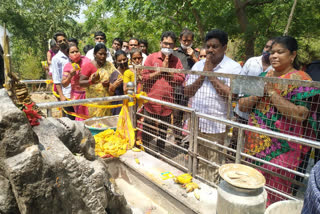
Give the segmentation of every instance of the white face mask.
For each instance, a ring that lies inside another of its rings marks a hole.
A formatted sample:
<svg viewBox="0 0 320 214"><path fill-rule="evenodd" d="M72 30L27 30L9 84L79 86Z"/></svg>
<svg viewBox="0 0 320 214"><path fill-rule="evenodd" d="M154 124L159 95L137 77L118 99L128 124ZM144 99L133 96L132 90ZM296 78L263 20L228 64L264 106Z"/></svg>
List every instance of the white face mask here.
<svg viewBox="0 0 320 214"><path fill-rule="evenodd" d="M104 44L104 42L97 42L95 43L96 45L100 44Z"/></svg>
<svg viewBox="0 0 320 214"><path fill-rule="evenodd" d="M192 43L188 46L186 46L181 43L181 45L182 49L186 49L185 50L192 47L193 44Z"/></svg>
<svg viewBox="0 0 320 214"><path fill-rule="evenodd" d="M173 49L169 48L162 48L161 51L164 55L168 55L167 56L172 54L173 53Z"/></svg>

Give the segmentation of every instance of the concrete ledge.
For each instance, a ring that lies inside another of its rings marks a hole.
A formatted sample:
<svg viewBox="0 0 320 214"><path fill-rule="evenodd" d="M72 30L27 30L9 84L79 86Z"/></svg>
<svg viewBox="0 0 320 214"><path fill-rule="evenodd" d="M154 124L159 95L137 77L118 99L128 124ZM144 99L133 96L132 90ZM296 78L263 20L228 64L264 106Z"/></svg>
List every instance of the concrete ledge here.
<svg viewBox="0 0 320 214"><path fill-rule="evenodd" d="M216 188L211 187L194 178L193 181L198 184L201 189L196 191L200 197L200 201L196 199L193 192L189 193L179 185L175 183L172 179L163 180L161 177L161 173L166 172L170 172L174 175L178 175L186 173L154 157L147 153L143 152L134 152L130 150L128 152L120 157L120 161L126 166L139 174L167 193L172 197L187 207L195 213L202 213L204 214L209 213L211 214L216 212L217 191ZM140 164L136 163L135 158L139 158Z"/></svg>

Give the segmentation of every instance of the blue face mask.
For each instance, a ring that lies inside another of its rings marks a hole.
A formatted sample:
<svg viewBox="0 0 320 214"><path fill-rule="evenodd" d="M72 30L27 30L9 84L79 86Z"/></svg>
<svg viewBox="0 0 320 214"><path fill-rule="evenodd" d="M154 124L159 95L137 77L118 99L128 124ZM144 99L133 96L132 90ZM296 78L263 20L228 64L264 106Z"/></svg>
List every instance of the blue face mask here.
<svg viewBox="0 0 320 214"><path fill-rule="evenodd" d="M270 56L270 52L264 51L262 52L262 56L265 62L269 64L270 62L269 58Z"/></svg>

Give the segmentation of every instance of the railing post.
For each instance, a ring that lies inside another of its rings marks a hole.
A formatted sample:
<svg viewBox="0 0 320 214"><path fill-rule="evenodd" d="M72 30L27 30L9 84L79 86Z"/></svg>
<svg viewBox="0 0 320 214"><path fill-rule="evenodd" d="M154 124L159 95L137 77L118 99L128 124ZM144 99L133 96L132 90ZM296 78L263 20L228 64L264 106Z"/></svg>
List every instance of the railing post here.
<svg viewBox="0 0 320 214"><path fill-rule="evenodd" d="M240 154L242 150L243 140L243 131L245 131L241 128L239 128L237 142L236 157L235 163L240 164L241 162L241 154Z"/></svg>
<svg viewBox="0 0 320 214"><path fill-rule="evenodd" d="M133 125L133 128L136 128L135 117L135 105L130 105L130 103L133 103L134 101L133 97L130 96L129 99L129 106L128 108L130 116L131 121ZM127 85L127 93L130 95L133 95L134 93L135 86L133 82L128 82Z"/></svg>
<svg viewBox="0 0 320 214"><path fill-rule="evenodd" d="M195 111L192 111L191 114L190 120L188 126L189 124L189 132L190 130L189 137L189 143L188 152L189 156L188 161L188 173L190 174L192 173L193 175L193 162L195 157L194 148L194 139L195 127L194 127L196 115L195 116Z"/></svg>
<svg viewBox="0 0 320 214"><path fill-rule="evenodd" d="M193 168L192 173L193 171L193 176L194 178L197 174L198 158L197 159L198 147L198 137L199 122L199 118L194 112L194 122L193 129L194 127L193 134Z"/></svg>
<svg viewBox="0 0 320 214"><path fill-rule="evenodd" d="M47 117L52 117L52 110L53 109L49 108L47 110Z"/></svg>

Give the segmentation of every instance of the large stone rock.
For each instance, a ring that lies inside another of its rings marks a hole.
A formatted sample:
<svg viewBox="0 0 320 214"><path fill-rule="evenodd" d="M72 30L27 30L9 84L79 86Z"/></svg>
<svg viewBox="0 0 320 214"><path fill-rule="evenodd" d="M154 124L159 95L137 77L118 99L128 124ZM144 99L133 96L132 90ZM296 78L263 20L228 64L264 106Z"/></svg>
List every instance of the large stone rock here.
<svg viewBox="0 0 320 214"><path fill-rule="evenodd" d="M51 133L52 131L56 137L57 136L72 153L81 153L89 160L95 160L95 150L94 152L95 145L95 141L89 130L85 126L83 122L73 121L68 118L64 117L65 118L54 119L56 118L48 118L48 123L44 123L40 126L35 127L36 130L41 129L42 133L40 134L47 133L49 129Z"/></svg>
<svg viewBox="0 0 320 214"><path fill-rule="evenodd" d="M49 168L54 169L54 174L56 178L56 186L57 196L63 202L59 205L68 213L74 213L80 210L86 213L105 213L105 208L108 204L103 204L96 195L93 188L93 181L85 175L88 169L83 167L77 162L76 158L58 137L56 134L58 134L52 126L52 119L50 120L45 119L41 121L40 125L34 128L35 133L39 136L39 145L41 149L41 154L45 163L48 164ZM63 135L65 141L73 141L64 136ZM49 133L48 130L52 130ZM53 129L48 129L50 127Z"/></svg>
<svg viewBox="0 0 320 214"><path fill-rule="evenodd" d="M6 159L4 163L6 168L6 172L10 181L15 198L21 213L53 213L57 211L63 211L58 209L55 209L61 206L55 206L55 203L57 200L55 196L55 179L53 171L49 167L43 163L41 154L38 145L34 145L27 148L19 154ZM48 207L49 203L52 203L52 207Z"/></svg>
<svg viewBox="0 0 320 214"><path fill-rule="evenodd" d="M57 119L51 118L45 118L40 121L40 125L32 128L23 112L18 109L12 102L4 90L0 90L0 204L0 213L10 214L17 213L27 214L80 213L118 213L124 214L131 213L126 201L123 196L114 191L116 187L110 180L110 176L103 162L99 159L95 159L94 149L95 145L94 139L91 134L82 123L70 120L66 118Z"/></svg>
<svg viewBox="0 0 320 214"><path fill-rule="evenodd" d="M9 180L3 176L0 175L0 189L1 187L0 196L0 213L12 213L10 214L20 213L13 193L11 187Z"/></svg>
<svg viewBox="0 0 320 214"><path fill-rule="evenodd" d="M37 137L32 130L32 129L24 112L18 109L12 101L8 95L5 89L0 89L0 104L1 102L0 109L0 165L1 163L1 159L13 156L20 153L26 148L30 146L38 143Z"/></svg>

